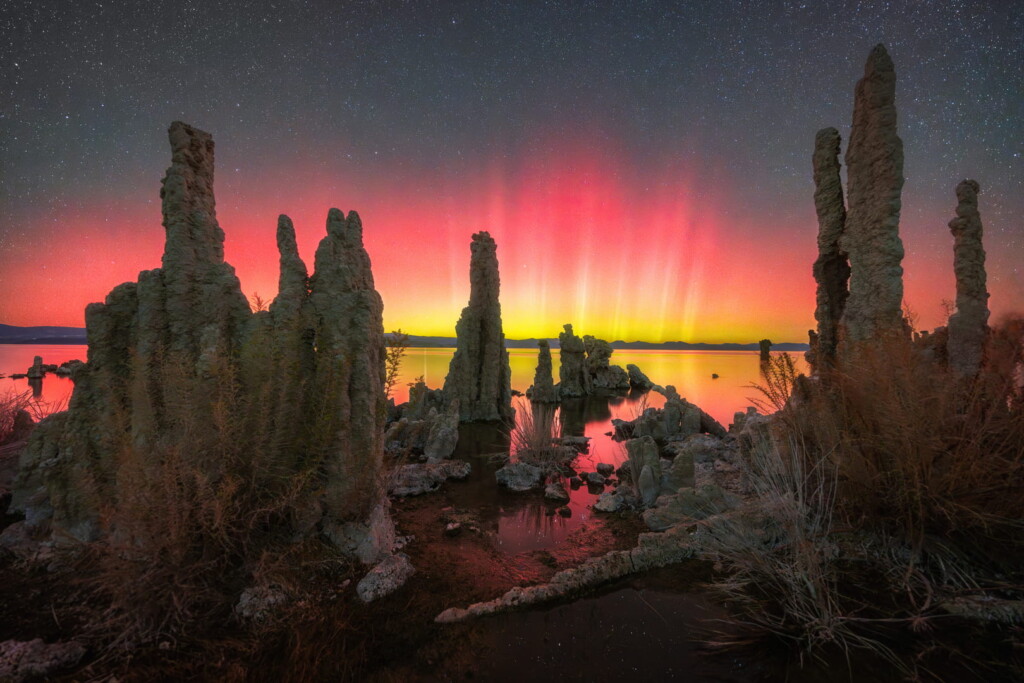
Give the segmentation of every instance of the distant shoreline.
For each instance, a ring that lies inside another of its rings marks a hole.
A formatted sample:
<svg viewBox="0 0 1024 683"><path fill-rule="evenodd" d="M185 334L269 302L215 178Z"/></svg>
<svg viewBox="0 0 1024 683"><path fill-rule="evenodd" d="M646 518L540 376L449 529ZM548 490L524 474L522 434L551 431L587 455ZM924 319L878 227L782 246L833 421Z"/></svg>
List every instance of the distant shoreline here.
<svg viewBox="0 0 1024 683"><path fill-rule="evenodd" d="M73 345L87 344L85 328L44 326L32 327L20 327L0 324L0 344L24 345L28 344ZM610 343L614 349L629 350L682 350L715 351L755 351L759 349L758 342L744 343L710 343L673 341L657 343L638 341L627 341L617 340ZM441 337L409 335L408 344L409 348L454 348L456 344L456 337ZM534 338L516 340L506 339L506 348L512 349L537 348L539 339ZM796 352L805 351L810 347L805 343L782 342L772 345L773 351L785 351ZM548 339L551 348L559 349L558 338Z"/></svg>

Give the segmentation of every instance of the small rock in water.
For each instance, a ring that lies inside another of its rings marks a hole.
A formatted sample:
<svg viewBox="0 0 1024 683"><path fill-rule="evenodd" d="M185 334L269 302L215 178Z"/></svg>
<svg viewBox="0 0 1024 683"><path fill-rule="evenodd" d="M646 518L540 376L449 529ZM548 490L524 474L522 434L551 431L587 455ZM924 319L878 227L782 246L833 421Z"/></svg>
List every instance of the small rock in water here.
<svg viewBox="0 0 1024 683"><path fill-rule="evenodd" d="M497 483L517 492L530 490L539 486L542 479L542 469L524 462L508 463L495 473Z"/></svg>
<svg viewBox="0 0 1024 683"><path fill-rule="evenodd" d="M714 379L718 379L719 377L720 376L716 373L712 373L711 378Z"/></svg>
<svg viewBox="0 0 1024 683"><path fill-rule="evenodd" d="M569 500L569 495L562 484L559 482L553 482L546 485L544 495L546 499L551 500L564 502Z"/></svg>
<svg viewBox="0 0 1024 683"><path fill-rule="evenodd" d="M564 506L557 509L557 513L561 516L567 518L572 516L572 512L570 508L566 506Z"/></svg>
<svg viewBox="0 0 1024 683"><path fill-rule="evenodd" d="M617 491L610 491L602 494L594 505L594 509L601 512L616 512L622 509L625 504L625 498Z"/></svg>
<svg viewBox="0 0 1024 683"><path fill-rule="evenodd" d="M571 488L574 490L580 488L583 483L582 479L578 476L573 476L568 479Z"/></svg>
<svg viewBox="0 0 1024 683"><path fill-rule="evenodd" d="M601 475L606 478L610 476L614 473L615 469L614 465L607 463L598 463L596 467L597 472Z"/></svg>
<svg viewBox="0 0 1024 683"><path fill-rule="evenodd" d="M587 484L594 486L604 486L606 482L605 476L597 472L587 473Z"/></svg>
<svg viewBox="0 0 1024 683"><path fill-rule="evenodd" d="M461 533L462 527L461 523L457 522L450 522L445 526L444 533L445 536L453 537L458 535Z"/></svg>

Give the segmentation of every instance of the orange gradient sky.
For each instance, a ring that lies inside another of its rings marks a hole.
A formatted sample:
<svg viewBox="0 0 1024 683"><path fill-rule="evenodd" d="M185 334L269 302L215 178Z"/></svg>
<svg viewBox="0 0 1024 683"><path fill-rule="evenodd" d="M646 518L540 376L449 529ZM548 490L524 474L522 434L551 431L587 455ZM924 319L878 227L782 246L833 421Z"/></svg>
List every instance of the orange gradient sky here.
<svg viewBox="0 0 1024 683"><path fill-rule="evenodd" d="M276 291L277 259L274 237L277 213L288 213L295 222L302 256L309 267L330 207L359 210L377 286L385 301L385 326L416 334L449 336L468 297L469 240L473 231L489 230L498 243L504 328L508 338L555 336L566 321L580 332L612 340L750 342L766 336L777 341L804 341L813 320L816 223L809 169L803 200L776 203L771 212L754 213L737 193L728 169L692 162L650 168L604 138L574 141L544 140L535 153L464 162L440 172L401 165L354 169L316 149L253 165L240 151L218 147L216 188L219 220L226 233L226 258L235 266L245 292L271 298ZM13 241L0 257L3 297L0 322L17 325L82 325L84 305L102 299L115 284L135 278L139 270L158 266L163 244L159 197L160 168L148 168L145 195L103 189L60 198L61 209L36 209L19 218L31 239ZM925 328L942 323L942 298L953 299L952 242L946 224L954 206L922 206L908 182L903 221L907 299ZM993 315L1021 308L1023 288L1012 258L999 247L999 231L987 234Z"/></svg>

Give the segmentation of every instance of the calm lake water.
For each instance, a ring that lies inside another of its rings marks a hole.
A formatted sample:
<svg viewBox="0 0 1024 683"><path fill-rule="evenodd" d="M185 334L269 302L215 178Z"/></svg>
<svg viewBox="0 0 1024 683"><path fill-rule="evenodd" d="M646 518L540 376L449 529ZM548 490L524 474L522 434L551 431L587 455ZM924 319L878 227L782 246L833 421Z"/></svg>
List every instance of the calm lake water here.
<svg viewBox="0 0 1024 683"><path fill-rule="evenodd" d="M509 451L507 431L496 425L462 425L456 457L473 462L473 472L467 482L449 484L451 496L459 507L476 511L499 548L509 554L549 548L561 543L568 535L588 523L594 513L590 508L602 491L584 487L569 489L571 516L552 515L552 505L536 495L510 493L496 486L494 475L497 465L487 456ZM611 361L623 367L631 363L638 365L656 384L674 385L682 396L697 404L727 427L736 411L744 409L757 392L749 387L759 379L758 352L688 351L616 351ZM563 435L590 436L590 448L574 464L579 471L594 471L598 462L619 466L627 457L623 445L610 439L613 418L633 419L646 407L662 407L665 398L655 392L617 397L594 397L563 402L556 413ZM74 388L71 380L48 374L45 379L30 384L27 379L10 380L9 374L24 373L38 354L47 365L74 359L86 360L86 345L0 345L0 373L9 376L0 380L0 398L10 392L35 391L44 413L49 408L62 409ZM430 387L442 387L454 349L410 348L404 358L395 398L400 403L408 399L408 384L422 376ZM533 349L513 349L509 351L513 388L523 392L532 384L537 355ZM531 411L530 403L524 396L513 399L519 416ZM553 353L557 374L557 349Z"/></svg>
<svg viewBox="0 0 1024 683"><path fill-rule="evenodd" d="M750 404L749 397L757 394L748 386L758 379L758 352L619 350L613 356L612 362L623 367L631 363L638 365L655 383L675 386L681 395L702 408L727 426L735 412ZM42 356L44 363L57 364L73 359L86 360L87 347L83 345L0 345L0 373L6 377L0 381L0 396L10 390L23 391L31 389L26 379L10 380L9 375L26 371L36 355ZM443 383L454 349L428 348L410 348L404 358L395 397L398 403L408 400L408 384L421 375L430 387L440 387ZM511 349L509 353L513 388L523 392L532 384L537 352L530 349ZM58 403L69 398L73 385L70 380L49 374L36 388L42 401L49 403ZM612 417L620 417L636 406L628 400L614 403L610 407L611 414L599 420L597 415L587 415L586 435L599 430L608 431ZM659 407L664 402L660 394L648 394L648 406ZM552 350L557 382L557 350ZM712 379L712 373L720 375L718 379Z"/></svg>

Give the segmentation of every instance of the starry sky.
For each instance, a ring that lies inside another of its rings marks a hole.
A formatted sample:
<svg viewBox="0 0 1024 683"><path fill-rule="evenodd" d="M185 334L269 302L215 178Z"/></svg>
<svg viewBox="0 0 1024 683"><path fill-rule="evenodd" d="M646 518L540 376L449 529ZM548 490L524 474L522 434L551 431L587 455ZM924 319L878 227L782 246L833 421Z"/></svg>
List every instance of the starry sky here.
<svg viewBox="0 0 1024 683"><path fill-rule="evenodd" d="M564 322L602 338L659 341L804 341L813 320L816 223L810 160L816 129L833 125L848 138L854 87L871 47L882 41L896 62L899 127L906 155L901 232L905 245L906 297L922 328L943 323L943 300L955 298L950 232L956 183L967 176L979 180L994 317L1024 308L1024 2L900 1L481 2L308 2L5 0L0 15L0 322L18 325L82 325L85 305L159 262L163 245L158 187L170 158L165 129L179 119L212 133L217 145L216 196L227 252L246 293L272 297L277 285L276 216L286 212L296 223L301 254L310 265L330 207L359 210L388 329L448 337L467 298L470 234L488 229L498 242L505 332L509 338L556 335Z"/></svg>

